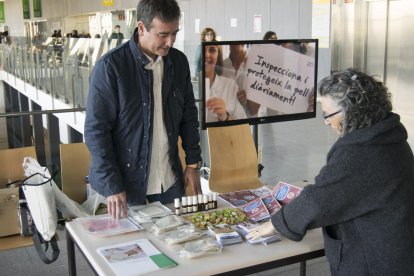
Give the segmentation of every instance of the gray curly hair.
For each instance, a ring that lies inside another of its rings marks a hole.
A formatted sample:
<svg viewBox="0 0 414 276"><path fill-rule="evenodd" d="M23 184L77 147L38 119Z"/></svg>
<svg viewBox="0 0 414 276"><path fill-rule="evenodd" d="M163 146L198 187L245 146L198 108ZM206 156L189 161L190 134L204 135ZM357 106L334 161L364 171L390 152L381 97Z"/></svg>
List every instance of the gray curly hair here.
<svg viewBox="0 0 414 276"><path fill-rule="evenodd" d="M344 117L342 124L342 135L358 129L368 127L382 120L388 116L392 109L391 96L386 87L372 76L370 76L357 69L350 68L342 71L336 72L320 81L318 85L319 94L323 97L327 96L332 98L342 110Z"/></svg>

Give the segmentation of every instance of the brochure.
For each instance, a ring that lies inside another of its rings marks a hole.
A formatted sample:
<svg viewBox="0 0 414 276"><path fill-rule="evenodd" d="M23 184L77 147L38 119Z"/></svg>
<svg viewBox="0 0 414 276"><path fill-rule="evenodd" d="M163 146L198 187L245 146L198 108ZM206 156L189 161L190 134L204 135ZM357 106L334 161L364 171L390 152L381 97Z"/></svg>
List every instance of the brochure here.
<svg viewBox="0 0 414 276"><path fill-rule="evenodd" d="M114 235L134 231L138 231L143 229L143 227L129 218L129 217L117 220L107 215L102 216L97 216L82 218L77 219L88 233L96 235L103 236Z"/></svg>
<svg viewBox="0 0 414 276"><path fill-rule="evenodd" d="M261 187L256 189L252 189L251 192L252 192L259 197L262 198L266 196L271 195L272 191L272 189L271 189L267 186L263 186Z"/></svg>
<svg viewBox="0 0 414 276"><path fill-rule="evenodd" d="M251 191L249 190L244 190L242 191L231 192L227 193L219 194L220 197L235 207L240 207L253 200L259 198L259 196L258 196Z"/></svg>
<svg viewBox="0 0 414 276"><path fill-rule="evenodd" d="M121 276L140 275L162 269L176 266L177 263L161 252L147 239L138 239L138 240L120 244L98 248L97 251L109 264L111 268L115 273L116 275Z"/></svg>
<svg viewBox="0 0 414 276"><path fill-rule="evenodd" d="M250 220L257 221L261 221L261 220L269 218L269 212L261 198L257 198L244 205L243 205L242 209L244 213L248 216Z"/></svg>
<svg viewBox="0 0 414 276"><path fill-rule="evenodd" d="M278 201L270 194L261 198L266 207L269 212L270 216L271 215L275 213L281 209L282 207Z"/></svg>
<svg viewBox="0 0 414 276"><path fill-rule="evenodd" d="M301 193L302 189L293 185L283 182L278 182L278 183L272 191L272 195L276 200L280 202L282 206L289 204L289 203Z"/></svg>

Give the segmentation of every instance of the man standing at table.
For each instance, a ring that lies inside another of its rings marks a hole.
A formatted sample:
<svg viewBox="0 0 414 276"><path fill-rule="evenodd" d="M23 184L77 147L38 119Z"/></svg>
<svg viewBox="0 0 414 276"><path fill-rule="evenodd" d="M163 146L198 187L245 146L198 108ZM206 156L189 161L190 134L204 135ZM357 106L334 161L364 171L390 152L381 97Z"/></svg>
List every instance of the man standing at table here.
<svg viewBox="0 0 414 276"><path fill-rule="evenodd" d="M129 41L105 55L98 61L91 75L85 122L85 140L92 157L89 180L95 190L107 198L108 212L114 217L119 218L126 215L127 205L137 205L155 201L169 203L184 194L184 186L191 185L194 194L201 193L200 178L197 170L200 166L201 160L198 114L193 92L188 61L183 53L172 47L179 29L180 10L176 0L140 0L137 9L137 27ZM184 174L179 158L177 145L179 136L181 137L187 165Z"/></svg>

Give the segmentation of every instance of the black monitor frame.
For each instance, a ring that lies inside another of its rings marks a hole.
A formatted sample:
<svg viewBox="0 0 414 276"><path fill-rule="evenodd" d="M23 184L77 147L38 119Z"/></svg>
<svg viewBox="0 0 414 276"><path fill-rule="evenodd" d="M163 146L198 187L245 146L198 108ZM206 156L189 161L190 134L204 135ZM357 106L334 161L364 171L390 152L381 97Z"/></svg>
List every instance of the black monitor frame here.
<svg viewBox="0 0 414 276"><path fill-rule="evenodd" d="M253 125L278 122L315 118L316 116L317 81L318 57L318 39L285 39L281 40L256 40L234 41L225 41L203 42L201 51L202 63L202 70L199 81L202 83L202 101L201 105L202 113L201 125L203 130L209 127L218 127L236 125L249 123L247 124ZM314 54L311 56L314 57L314 64L313 95L314 93L313 102L313 107L312 111L300 112L301 113L282 114L267 116L246 118L244 119L237 119L225 121L211 122L207 122L206 113L206 85L205 70L206 70L204 61L205 59L205 47L211 45L228 45L243 44L251 46L257 44L275 44L280 45L286 43L293 43L299 45L310 43L313 43L314 47Z"/></svg>

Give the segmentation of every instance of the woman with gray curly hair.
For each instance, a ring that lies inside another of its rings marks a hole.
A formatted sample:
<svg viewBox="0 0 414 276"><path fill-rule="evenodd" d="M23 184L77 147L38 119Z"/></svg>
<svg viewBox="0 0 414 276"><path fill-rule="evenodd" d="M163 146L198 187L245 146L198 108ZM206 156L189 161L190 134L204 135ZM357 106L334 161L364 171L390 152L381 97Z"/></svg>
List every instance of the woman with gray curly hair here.
<svg viewBox="0 0 414 276"><path fill-rule="evenodd" d="M323 116L326 124L330 125L342 135L349 133L355 130L371 126L389 116L392 109L392 105L390 99L390 95L387 88L380 82L369 76L355 69L349 69L342 72L334 74L322 80L319 84L319 91L322 102ZM337 111L333 112L334 108Z"/></svg>
<svg viewBox="0 0 414 276"><path fill-rule="evenodd" d="M271 217L271 220L252 230L247 237L254 238L277 231L291 240L300 241L309 229L322 227L325 245L325 253L330 265L331 275L412 275L414 268L414 160L412 151L407 142L407 131L401 123L399 115L392 112L392 106L387 88L374 78L356 69L349 69L333 74L319 82L319 90L325 123L333 128L339 134L339 138L329 151L326 164L315 178L315 184L306 186L298 197Z"/></svg>

